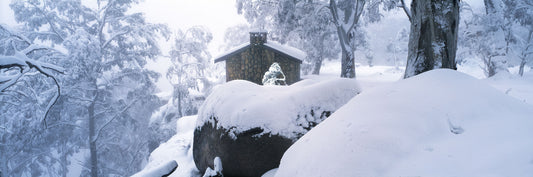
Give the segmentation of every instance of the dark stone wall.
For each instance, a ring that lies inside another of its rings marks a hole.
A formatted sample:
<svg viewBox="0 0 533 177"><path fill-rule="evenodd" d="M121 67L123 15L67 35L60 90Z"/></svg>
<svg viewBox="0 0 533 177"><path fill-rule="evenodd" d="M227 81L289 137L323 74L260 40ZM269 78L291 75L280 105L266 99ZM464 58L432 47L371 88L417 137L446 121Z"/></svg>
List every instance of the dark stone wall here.
<svg viewBox="0 0 533 177"><path fill-rule="evenodd" d="M260 85L262 85L262 79L264 74L270 67L274 62L278 62L282 69L286 77L286 83L290 85L300 80L300 63L294 59L289 58L289 56L270 49L266 48L261 45L254 46L250 46L242 52L233 56L226 60L226 81L237 80L237 79L250 81Z"/></svg>

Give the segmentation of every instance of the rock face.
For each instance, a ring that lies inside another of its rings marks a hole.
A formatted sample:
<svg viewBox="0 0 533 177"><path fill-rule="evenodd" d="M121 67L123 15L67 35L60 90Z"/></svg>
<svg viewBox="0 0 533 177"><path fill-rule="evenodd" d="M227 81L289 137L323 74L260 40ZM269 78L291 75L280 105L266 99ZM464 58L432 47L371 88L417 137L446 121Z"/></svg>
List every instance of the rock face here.
<svg viewBox="0 0 533 177"><path fill-rule="evenodd" d="M236 135L236 139L233 139L224 128L217 128L209 122L199 129L195 130L194 135L193 156L196 164L201 173L209 167L214 167L213 160L217 156L221 158L224 169L223 174L227 177L236 177L243 176L252 177L256 176L259 177L267 171L278 167L284 152L293 144L293 140L278 135L260 134L264 131L260 128L255 128Z"/></svg>

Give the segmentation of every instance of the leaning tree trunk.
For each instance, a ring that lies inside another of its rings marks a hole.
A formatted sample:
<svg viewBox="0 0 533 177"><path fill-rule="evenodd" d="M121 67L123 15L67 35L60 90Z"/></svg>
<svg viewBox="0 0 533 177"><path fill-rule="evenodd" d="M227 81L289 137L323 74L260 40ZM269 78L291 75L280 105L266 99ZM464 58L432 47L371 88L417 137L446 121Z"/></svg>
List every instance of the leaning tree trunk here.
<svg viewBox="0 0 533 177"><path fill-rule="evenodd" d="M456 70L456 61L455 61L457 46L457 41L459 18L459 0L448 0L444 1L438 0L412 0L411 9L412 18L410 36L408 47L409 47L407 64L404 79L436 68L448 68Z"/></svg>

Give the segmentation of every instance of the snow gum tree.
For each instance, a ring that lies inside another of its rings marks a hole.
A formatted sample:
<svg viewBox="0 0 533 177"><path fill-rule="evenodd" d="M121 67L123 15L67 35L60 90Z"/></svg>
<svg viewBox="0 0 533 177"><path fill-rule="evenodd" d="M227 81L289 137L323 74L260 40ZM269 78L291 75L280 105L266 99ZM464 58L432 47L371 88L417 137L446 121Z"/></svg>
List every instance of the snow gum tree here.
<svg viewBox="0 0 533 177"><path fill-rule="evenodd" d="M404 79L436 68L445 68L456 69L456 63L455 59L456 55L459 20L459 0L439 1L441 0L413 0L411 4L411 13L407 15L411 15L411 27L410 32L408 57Z"/></svg>
<svg viewBox="0 0 533 177"><path fill-rule="evenodd" d="M352 0L342 1L338 3L334 0L329 0L329 8L333 17L333 21L337 29L337 34L342 51L341 62L341 77L352 78L356 77L355 69L354 42L354 34L359 21L360 17L363 12L366 1L364 0Z"/></svg>
<svg viewBox="0 0 533 177"><path fill-rule="evenodd" d="M507 67L515 65L519 65L519 75L523 74L525 65L527 64L531 53L531 40L530 36L531 26L532 5L527 3L530 1L492 0L484 0L485 8L484 12L477 12L471 9L469 5L463 2L461 8L464 13L461 23L460 36L461 43L464 47L462 54L466 54L481 59L483 65L482 67L487 77L491 77L500 72L508 72Z"/></svg>
<svg viewBox="0 0 533 177"><path fill-rule="evenodd" d="M170 81L174 88L172 99L176 104L178 112L178 118L183 116L197 114L198 105L194 106L194 100L199 99L204 99L205 94L210 88L212 84L208 78L208 69L211 69L211 57L207 46L212 39L213 38L211 33L206 27L196 26L183 31L178 31L174 38L174 44L170 53L172 64L167 73L167 79ZM195 96L198 96L202 98L195 98L189 93L196 92Z"/></svg>
<svg viewBox="0 0 533 177"><path fill-rule="evenodd" d="M138 2L134 0L102 0L84 3L79 0L32 0L30 1L13 1L10 7L14 10L16 20L24 25L24 29L31 40L47 41L52 46L57 46L66 50L68 54L64 60L60 60L58 65L67 68L66 75L61 77L63 88L62 94L68 99L61 100L58 105L60 109L55 115L62 118L71 117L63 120L77 129L78 134L73 134L60 138L66 138L71 142L67 144L75 149L88 149L88 157L82 175L87 176L99 176L105 174L124 176L130 175L139 170L149 154L147 145L152 135L141 130L148 130L148 118L152 111L160 105L159 100L155 95L155 87L153 83L159 74L144 68L148 59L157 57L160 52L156 41L160 34L164 34L167 30L164 26L147 23L142 14L128 12L131 6Z"/></svg>
<svg viewBox="0 0 533 177"><path fill-rule="evenodd" d="M525 66L533 61L532 57L533 55L533 19L531 18L533 15L533 4L531 1L523 0L504 0L505 8L505 15L512 23L509 24L519 24L514 28L510 28L508 33L513 35L507 38L513 39L515 40L508 40L512 43L512 50L514 54L518 56L519 60L519 75L523 76ZM513 32L509 31L513 30Z"/></svg>

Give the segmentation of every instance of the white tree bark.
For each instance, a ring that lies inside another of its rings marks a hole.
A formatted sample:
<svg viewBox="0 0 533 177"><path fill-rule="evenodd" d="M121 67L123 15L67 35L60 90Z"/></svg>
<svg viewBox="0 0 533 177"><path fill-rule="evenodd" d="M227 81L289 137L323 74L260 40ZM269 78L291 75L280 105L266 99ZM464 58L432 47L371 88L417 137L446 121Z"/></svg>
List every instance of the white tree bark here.
<svg viewBox="0 0 533 177"><path fill-rule="evenodd" d="M356 0L352 4L348 3L351 7L339 7L335 0L330 0L329 8L333 17L334 23L336 26L339 40L342 51L341 66L341 77L350 78L356 78L355 69L355 58L354 53L355 49L353 44L354 40L354 32L358 23L360 17L363 12L363 9L366 2L365 0Z"/></svg>

